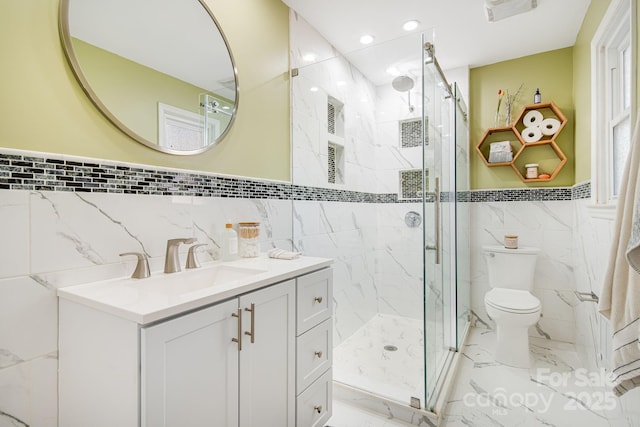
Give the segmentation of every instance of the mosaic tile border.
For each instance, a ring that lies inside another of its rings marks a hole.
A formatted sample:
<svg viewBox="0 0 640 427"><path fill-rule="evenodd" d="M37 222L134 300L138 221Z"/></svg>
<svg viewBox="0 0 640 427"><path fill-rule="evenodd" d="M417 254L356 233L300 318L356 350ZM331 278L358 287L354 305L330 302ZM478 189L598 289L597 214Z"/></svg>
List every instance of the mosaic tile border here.
<svg viewBox="0 0 640 427"><path fill-rule="evenodd" d="M491 190L475 190L471 191L471 202L497 202L520 201L561 201L572 200L572 187L560 187L558 188L537 188L515 189Z"/></svg>
<svg viewBox="0 0 640 427"><path fill-rule="evenodd" d="M81 161L60 158L35 156L30 154L25 155L0 153L0 189L48 191L61 191L153 195L163 195L244 198L291 199L291 184L214 175L185 171L132 166L93 160Z"/></svg>
<svg viewBox="0 0 640 427"><path fill-rule="evenodd" d="M572 200L586 199L591 198L591 182L587 181L579 184L574 185L572 188Z"/></svg>
<svg viewBox="0 0 640 427"><path fill-rule="evenodd" d="M42 153L22 152L12 149L10 153L0 151L0 189L13 190L92 192L150 195L167 195L264 199L323 201L362 203L418 203L421 199L403 199L394 193L371 193L337 189L294 185L289 183L203 173L191 171L156 168L149 166L126 164L92 159L70 158ZM591 191L590 181L570 187L487 190L474 190L457 193L458 200L464 202L550 201L571 200L589 198ZM453 193L442 192L441 197L442 202L453 201ZM431 196L427 201L434 201Z"/></svg>

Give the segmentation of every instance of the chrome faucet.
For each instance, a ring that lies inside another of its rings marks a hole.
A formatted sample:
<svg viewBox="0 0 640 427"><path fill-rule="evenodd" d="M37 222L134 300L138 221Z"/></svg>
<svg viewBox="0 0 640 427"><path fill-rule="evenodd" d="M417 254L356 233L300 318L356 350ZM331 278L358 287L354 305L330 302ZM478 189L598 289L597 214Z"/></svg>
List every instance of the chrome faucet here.
<svg viewBox="0 0 640 427"><path fill-rule="evenodd" d="M196 238L177 238L175 239L171 239L167 241L166 255L165 262L164 273L170 273L179 272L181 271L180 264L178 248L181 243L190 244L196 242Z"/></svg>

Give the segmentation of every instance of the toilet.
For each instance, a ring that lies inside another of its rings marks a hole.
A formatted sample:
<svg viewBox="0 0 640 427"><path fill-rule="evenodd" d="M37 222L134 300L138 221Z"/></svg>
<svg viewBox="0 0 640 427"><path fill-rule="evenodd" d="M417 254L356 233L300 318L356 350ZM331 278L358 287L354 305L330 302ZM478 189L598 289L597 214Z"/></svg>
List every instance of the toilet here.
<svg viewBox="0 0 640 427"><path fill-rule="evenodd" d="M489 283L491 290L486 293L484 300L487 313L496 323L496 341L495 360L506 365L521 368L530 368L530 363L528 328L538 321L541 311L541 302L529 292L533 289L534 275L537 256L540 250L532 247L523 247L516 249L508 249L502 246L483 246L483 252L488 268Z"/></svg>

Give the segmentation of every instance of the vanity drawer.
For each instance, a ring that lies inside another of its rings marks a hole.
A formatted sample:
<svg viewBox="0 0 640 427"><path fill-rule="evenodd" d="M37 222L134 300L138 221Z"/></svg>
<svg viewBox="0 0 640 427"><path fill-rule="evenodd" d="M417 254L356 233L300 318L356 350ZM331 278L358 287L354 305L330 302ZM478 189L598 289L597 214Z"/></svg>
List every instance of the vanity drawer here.
<svg viewBox="0 0 640 427"><path fill-rule="evenodd" d="M329 370L301 394L298 397L296 401L296 427L322 427L328 421L331 416L332 410L332 370Z"/></svg>
<svg viewBox="0 0 640 427"><path fill-rule="evenodd" d="M329 268L297 278L297 335L302 334L323 321L330 318L332 314L332 286L333 278L332 269Z"/></svg>
<svg viewBox="0 0 640 427"><path fill-rule="evenodd" d="M297 338L296 351L296 387L297 393L300 393L310 385L321 375L332 366L332 319L328 319Z"/></svg>

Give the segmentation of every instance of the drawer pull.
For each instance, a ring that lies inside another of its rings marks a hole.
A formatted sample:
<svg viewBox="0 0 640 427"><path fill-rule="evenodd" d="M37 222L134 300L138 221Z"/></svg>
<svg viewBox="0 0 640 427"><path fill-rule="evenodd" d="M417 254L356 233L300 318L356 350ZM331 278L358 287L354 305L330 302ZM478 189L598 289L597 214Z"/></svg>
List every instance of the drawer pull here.
<svg viewBox="0 0 640 427"><path fill-rule="evenodd" d="M322 405L317 405L319 406L314 406L313 410L319 414L321 413L323 408Z"/></svg>
<svg viewBox="0 0 640 427"><path fill-rule="evenodd" d="M314 353L318 358L322 358L323 352L321 351L315 351Z"/></svg>
<svg viewBox="0 0 640 427"><path fill-rule="evenodd" d="M320 297L316 297L315 296L314 301L318 303L322 303L323 299L323 298L321 295Z"/></svg>
<svg viewBox="0 0 640 427"><path fill-rule="evenodd" d="M232 341L238 343L238 351L242 351L242 310L238 308L237 313L232 313L232 317L236 317L238 319L237 326L237 338L232 338Z"/></svg>

